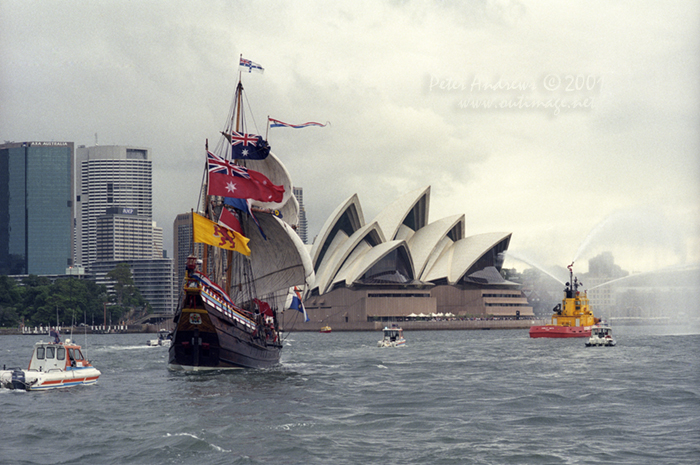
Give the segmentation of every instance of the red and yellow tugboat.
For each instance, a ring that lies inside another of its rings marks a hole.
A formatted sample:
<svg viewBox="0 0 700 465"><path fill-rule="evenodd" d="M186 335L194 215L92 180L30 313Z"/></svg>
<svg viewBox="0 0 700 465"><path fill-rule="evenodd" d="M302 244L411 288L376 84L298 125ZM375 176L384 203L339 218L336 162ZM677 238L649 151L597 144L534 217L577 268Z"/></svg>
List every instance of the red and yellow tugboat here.
<svg viewBox="0 0 700 465"><path fill-rule="evenodd" d="M554 313L551 319L551 324L539 326L531 326L529 333L531 338L557 338L580 337L591 337L591 327L601 320L595 318L589 307L589 300L585 291L581 294L577 289L583 284L577 280L573 275L573 263L567 267L570 272L570 279L565 288L565 296L561 304L559 304L553 309Z"/></svg>

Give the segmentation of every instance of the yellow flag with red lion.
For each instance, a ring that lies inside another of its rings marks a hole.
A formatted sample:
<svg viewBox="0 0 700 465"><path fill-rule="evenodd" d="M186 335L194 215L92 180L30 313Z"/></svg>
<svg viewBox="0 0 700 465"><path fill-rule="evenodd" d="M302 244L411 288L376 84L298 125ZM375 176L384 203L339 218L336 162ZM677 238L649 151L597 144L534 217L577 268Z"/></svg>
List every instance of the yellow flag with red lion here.
<svg viewBox="0 0 700 465"><path fill-rule="evenodd" d="M239 233L214 222L198 214L193 212L193 220L194 242L202 243L229 250L235 251L250 257L251 252L248 246L249 239Z"/></svg>

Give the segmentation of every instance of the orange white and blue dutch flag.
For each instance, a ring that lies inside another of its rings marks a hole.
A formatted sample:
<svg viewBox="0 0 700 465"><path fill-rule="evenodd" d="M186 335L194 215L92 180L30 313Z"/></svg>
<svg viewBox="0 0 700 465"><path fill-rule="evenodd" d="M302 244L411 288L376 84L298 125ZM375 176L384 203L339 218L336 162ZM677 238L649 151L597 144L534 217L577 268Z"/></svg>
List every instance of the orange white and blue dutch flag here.
<svg viewBox="0 0 700 465"><path fill-rule="evenodd" d="M268 117L269 122L271 128L280 127L286 127L298 129L299 128L303 128L315 126L316 127L326 127L329 123L322 124L317 122L308 122L300 124L292 124L286 123L276 119Z"/></svg>

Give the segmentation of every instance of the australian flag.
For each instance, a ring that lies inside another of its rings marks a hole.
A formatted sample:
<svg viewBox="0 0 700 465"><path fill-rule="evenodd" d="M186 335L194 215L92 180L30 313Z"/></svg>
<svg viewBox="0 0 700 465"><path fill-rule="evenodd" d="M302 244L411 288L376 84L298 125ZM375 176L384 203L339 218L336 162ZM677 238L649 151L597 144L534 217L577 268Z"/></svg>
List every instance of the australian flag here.
<svg viewBox="0 0 700 465"><path fill-rule="evenodd" d="M275 185L263 174L232 163L209 152L207 153L209 180L207 187L207 195L257 200L263 202L282 202L284 193L284 187Z"/></svg>
<svg viewBox="0 0 700 465"><path fill-rule="evenodd" d="M261 136L253 134L248 134L232 131L232 134L224 134L231 144L232 150L232 159L243 159L260 160L264 159L269 155L270 147L268 143Z"/></svg>

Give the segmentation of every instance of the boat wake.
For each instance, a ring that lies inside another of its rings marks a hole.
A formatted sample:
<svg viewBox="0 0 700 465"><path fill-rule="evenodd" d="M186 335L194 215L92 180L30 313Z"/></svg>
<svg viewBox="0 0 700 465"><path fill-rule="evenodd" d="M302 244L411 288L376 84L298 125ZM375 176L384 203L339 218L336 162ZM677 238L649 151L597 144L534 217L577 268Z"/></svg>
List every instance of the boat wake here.
<svg viewBox="0 0 700 465"><path fill-rule="evenodd" d="M103 352L128 351L126 350L146 350L151 348L151 346L144 345L126 346L110 346L96 347L92 348L92 351Z"/></svg>
<svg viewBox="0 0 700 465"><path fill-rule="evenodd" d="M189 433L177 433L173 434L169 433L166 433L165 437L189 437L205 444L211 448L218 452L224 452L229 453L233 451L231 450L225 449L221 447L214 444L210 443L203 439L193 434Z"/></svg>

